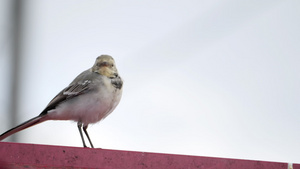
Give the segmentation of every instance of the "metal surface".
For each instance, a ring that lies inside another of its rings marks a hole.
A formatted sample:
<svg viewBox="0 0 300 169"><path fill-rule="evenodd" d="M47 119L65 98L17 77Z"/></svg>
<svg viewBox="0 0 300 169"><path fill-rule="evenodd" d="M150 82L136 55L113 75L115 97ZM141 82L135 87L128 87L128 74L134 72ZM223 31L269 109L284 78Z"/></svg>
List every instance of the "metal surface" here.
<svg viewBox="0 0 300 169"><path fill-rule="evenodd" d="M185 168L194 169L288 169L288 163L257 161L220 158L181 155L153 153L126 151L86 148L68 147L27 144L0 142L0 164L5 167L10 168L20 168L24 167L31 168L56 168L60 167L69 168L85 168L116 169L150 168L161 169L187 169ZM294 169L299 169L299 165L294 165Z"/></svg>

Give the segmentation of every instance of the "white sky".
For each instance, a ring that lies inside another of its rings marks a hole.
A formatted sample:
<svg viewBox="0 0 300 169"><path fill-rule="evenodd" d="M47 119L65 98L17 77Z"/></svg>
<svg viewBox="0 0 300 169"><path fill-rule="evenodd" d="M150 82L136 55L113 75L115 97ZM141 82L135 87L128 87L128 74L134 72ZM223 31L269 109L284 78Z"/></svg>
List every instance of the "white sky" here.
<svg viewBox="0 0 300 169"><path fill-rule="evenodd" d="M123 96L119 105L113 113L100 123L89 127L89 132L95 146L107 149L113 149L219 157L300 163L300 103L300 66L300 33L300 1L295 0L285 1L274 0L258 1L219 0L205 1L194 0L180 1L156 1L151 0L137 1L71 1L49 0L39 1L27 0L26 5L26 18L23 43L22 77L19 119L20 123L39 114L53 97L73 80L78 74L92 66L96 57L102 54L110 54L115 58L120 73L125 81ZM19 142L82 147L76 123L65 121L50 121L28 129L19 133L20 138ZM9 36L3 31L0 37L1 48L3 55L0 59L1 72L0 78L7 79L8 47ZM4 105L1 109L1 133L10 128L6 121L7 109ZM0 83L0 101L6 106L8 92L6 83ZM1 25L8 31L8 21L1 17ZM7 12L1 7L3 13Z"/></svg>

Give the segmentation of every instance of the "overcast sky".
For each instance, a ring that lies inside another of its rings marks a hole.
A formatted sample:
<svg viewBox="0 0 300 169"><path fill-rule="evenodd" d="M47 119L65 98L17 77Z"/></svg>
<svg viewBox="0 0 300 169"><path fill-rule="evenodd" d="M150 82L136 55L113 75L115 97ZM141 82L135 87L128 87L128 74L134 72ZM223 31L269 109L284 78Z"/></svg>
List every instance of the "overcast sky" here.
<svg viewBox="0 0 300 169"><path fill-rule="evenodd" d="M97 56L105 53L114 57L120 74L125 81L121 102L114 112L103 121L90 126L88 130L95 147L110 149L180 154L204 156L300 163L300 88L300 32L300 1L294 0L283 1L275 0L258 1L218 0L204 1L196 0L178 1L156 1L151 0L109 1L33 0L23 1L25 6L21 68L22 74L20 89L19 122L23 122L39 114L56 94L70 83L78 74L92 66ZM76 123L67 121L48 121L20 132L18 142L82 147ZM0 46L2 53L0 59L1 73L0 94L1 110L0 115L1 133L7 130L10 126L7 121L7 100L9 84L4 83L8 77L10 29L8 20L8 1L1 0L1 29Z"/></svg>

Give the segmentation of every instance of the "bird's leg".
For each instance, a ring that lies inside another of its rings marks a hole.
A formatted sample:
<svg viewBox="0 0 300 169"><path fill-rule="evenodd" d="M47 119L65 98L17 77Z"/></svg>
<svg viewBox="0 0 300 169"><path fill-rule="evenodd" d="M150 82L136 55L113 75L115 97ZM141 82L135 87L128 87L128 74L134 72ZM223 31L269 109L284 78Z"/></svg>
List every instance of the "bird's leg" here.
<svg viewBox="0 0 300 169"><path fill-rule="evenodd" d="M80 132L80 135L83 143L83 147L87 147L85 143L85 142L82 132L82 128L81 130L82 126L82 122L78 122L77 124L79 132Z"/></svg>
<svg viewBox="0 0 300 169"><path fill-rule="evenodd" d="M94 147L88 134L87 129L88 125L84 126L83 125L83 130L87 137L92 148L94 148Z"/></svg>

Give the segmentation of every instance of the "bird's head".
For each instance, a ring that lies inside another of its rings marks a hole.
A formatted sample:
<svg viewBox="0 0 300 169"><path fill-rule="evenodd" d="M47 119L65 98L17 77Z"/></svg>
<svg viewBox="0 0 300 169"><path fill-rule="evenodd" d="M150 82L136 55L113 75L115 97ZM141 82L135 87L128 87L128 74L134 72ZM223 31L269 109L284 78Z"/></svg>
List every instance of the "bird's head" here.
<svg viewBox="0 0 300 169"><path fill-rule="evenodd" d="M116 67L114 59L111 56L107 55L102 55L98 57L97 57L96 61L92 68L91 67L92 72L95 72L108 77L111 78L118 76L118 72Z"/></svg>

